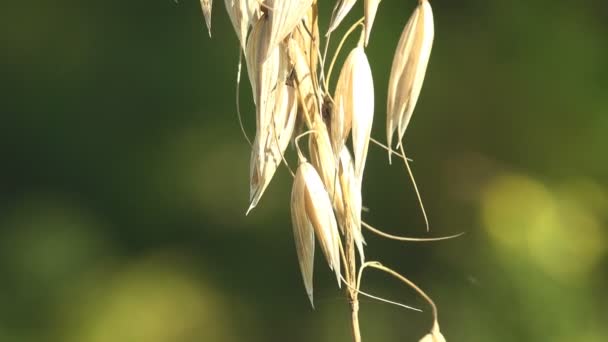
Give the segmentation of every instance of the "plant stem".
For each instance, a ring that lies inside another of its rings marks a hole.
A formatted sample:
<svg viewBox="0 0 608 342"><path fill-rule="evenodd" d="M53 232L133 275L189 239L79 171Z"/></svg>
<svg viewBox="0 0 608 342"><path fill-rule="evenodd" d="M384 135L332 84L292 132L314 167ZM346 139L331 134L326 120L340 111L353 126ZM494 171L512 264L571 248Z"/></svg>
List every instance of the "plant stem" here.
<svg viewBox="0 0 608 342"><path fill-rule="evenodd" d="M354 236L352 230L348 228L345 228L345 244L346 274L346 278L348 285L346 288L348 298L351 308L351 321L353 338L354 342L361 342L361 338L358 313L359 313L359 309L358 294L356 286L357 273L356 270L356 260Z"/></svg>

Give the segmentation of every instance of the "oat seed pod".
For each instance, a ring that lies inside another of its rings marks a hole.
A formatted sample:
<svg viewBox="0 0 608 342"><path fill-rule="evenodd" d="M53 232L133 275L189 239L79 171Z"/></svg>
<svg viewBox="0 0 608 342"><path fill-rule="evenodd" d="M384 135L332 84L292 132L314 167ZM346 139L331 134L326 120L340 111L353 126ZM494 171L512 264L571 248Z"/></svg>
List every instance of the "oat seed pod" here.
<svg viewBox="0 0 608 342"><path fill-rule="evenodd" d="M326 35L328 35L336 29L346 16L352 8L356 2L356 0L337 0L336 4L334 8L330 22L328 31Z"/></svg>
<svg viewBox="0 0 608 342"><path fill-rule="evenodd" d="M337 160L334 154L327 129L325 125L320 119L313 123L313 130L316 132L310 136L309 145L310 161L319 174L331 199L332 206L339 212L344 211L342 201L342 192L338 178Z"/></svg>
<svg viewBox="0 0 608 342"><path fill-rule="evenodd" d="M333 129L334 126L352 123L352 133L355 173L361 181L367 156L374 111L374 89L371 69L362 45L359 45L351 51L345 62L339 78L335 96L336 105L335 118L332 123L332 141L334 145L334 150L340 152L344 145L348 132L344 133L347 127Z"/></svg>
<svg viewBox="0 0 608 342"><path fill-rule="evenodd" d="M296 119L297 109L297 100L294 88L283 83L278 86L275 107L270 124L266 130L263 130L257 134L252 147L250 166L250 206L247 211L247 214L256 206L273 177L277 169L281 163L286 149L293 134Z"/></svg>
<svg viewBox="0 0 608 342"><path fill-rule="evenodd" d="M269 44L268 46L269 52L283 40L287 35L291 33L300 22L306 15L308 10L311 7L313 0L267 0L263 6L268 9L268 18L270 23Z"/></svg>
<svg viewBox="0 0 608 342"><path fill-rule="evenodd" d="M211 20L212 4L212 0L200 0L201 5L206 25L208 29L209 36L211 37Z"/></svg>
<svg viewBox="0 0 608 342"><path fill-rule="evenodd" d="M313 296L313 280L314 258L315 241L314 230L312 224L306 215L305 207L302 203L306 188L304 176L295 177L292 189L291 198L291 212L293 229L297 255L300 268L303 279L305 289L312 306L314 307Z"/></svg>
<svg viewBox="0 0 608 342"><path fill-rule="evenodd" d="M335 273L340 288L340 239L336 220L331 205L329 196L318 173L310 163L303 161L300 164L296 173L292 190L291 207L294 230L307 235L308 225L312 225L322 250L330 267ZM302 270L303 274L306 270Z"/></svg>
<svg viewBox="0 0 608 342"><path fill-rule="evenodd" d="M434 35L434 27L432 10L428 0L421 0L419 4L410 18L403 31L394 56L389 82L387 101L387 143L391 149L393 133L398 129L398 147L402 142L403 137L417 102L424 79L431 51ZM392 154L389 150L389 161Z"/></svg>

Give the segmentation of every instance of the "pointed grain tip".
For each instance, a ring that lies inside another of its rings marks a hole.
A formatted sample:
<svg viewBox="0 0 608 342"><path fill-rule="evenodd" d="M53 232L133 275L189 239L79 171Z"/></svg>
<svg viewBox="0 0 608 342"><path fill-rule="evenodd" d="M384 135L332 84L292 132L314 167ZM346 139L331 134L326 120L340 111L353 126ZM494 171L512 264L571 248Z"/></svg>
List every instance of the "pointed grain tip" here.
<svg viewBox="0 0 608 342"><path fill-rule="evenodd" d="M314 293L311 292L307 293L312 309L315 310L315 308L313 298L313 294Z"/></svg>

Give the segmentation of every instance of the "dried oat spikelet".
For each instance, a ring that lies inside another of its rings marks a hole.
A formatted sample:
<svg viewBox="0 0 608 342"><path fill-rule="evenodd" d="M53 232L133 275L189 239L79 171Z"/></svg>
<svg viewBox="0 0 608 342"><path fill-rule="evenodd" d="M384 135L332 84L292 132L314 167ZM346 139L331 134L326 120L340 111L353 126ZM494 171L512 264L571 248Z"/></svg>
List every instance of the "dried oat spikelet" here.
<svg viewBox="0 0 608 342"><path fill-rule="evenodd" d="M371 32L377 11L379 5L382 0L364 0L364 10L365 42L365 46L367 47L371 33Z"/></svg>
<svg viewBox="0 0 608 342"><path fill-rule="evenodd" d="M289 39L288 44L288 53L289 59L294 66L295 76L298 92L302 98L302 102L301 106L306 107L300 109L303 117L307 113L309 117L304 117L304 121L307 123L309 130L314 128L310 125L314 122L321 119L319 100L316 89L314 79L314 75L311 71L306 54L295 39Z"/></svg>
<svg viewBox="0 0 608 342"><path fill-rule="evenodd" d="M246 50L247 42L247 34L250 28L260 15L260 9L258 0L225 0L225 6L230 19L243 50Z"/></svg>
<svg viewBox="0 0 608 342"><path fill-rule="evenodd" d="M361 262L365 262L364 247L365 241L362 235L361 226L362 197L361 190L361 184L360 179L356 176L352 157L347 147L345 145L340 154L340 162L339 177L341 189L343 189L342 198L344 211L338 213L340 225L344 225L344 229L349 229L352 231L355 243L359 253Z"/></svg>
<svg viewBox="0 0 608 342"><path fill-rule="evenodd" d="M356 0L337 0L336 4L334 8L330 22L329 27L327 34L328 35L335 30L347 15L350 11L356 2Z"/></svg>
<svg viewBox="0 0 608 342"><path fill-rule="evenodd" d="M283 158L284 153L294 132L297 110L297 100L294 88L284 83L280 83L277 89L275 108L272 117L270 126L266 131L262 131L257 134L253 144L251 155L250 172L250 206L247 212L248 213L256 206L273 177Z"/></svg>
<svg viewBox="0 0 608 342"><path fill-rule="evenodd" d="M424 79L431 51L434 35L434 27L432 10L428 0L421 0L419 4L410 18L403 31L394 56L389 82L387 101L387 142L390 150L394 131L398 129L398 147L402 142L403 137L417 102ZM392 154L389 150L389 161Z"/></svg>
<svg viewBox="0 0 608 342"><path fill-rule="evenodd" d="M351 79L352 85L352 98L351 102L353 119L352 126L352 133L355 173L360 182L362 182L364 168L366 162L373 120L374 108L374 91L372 74L370 66L362 46L353 49L353 67Z"/></svg>
<svg viewBox="0 0 608 342"><path fill-rule="evenodd" d="M274 94L273 90L276 86L278 82L281 59L281 51L278 45L271 52L269 56L265 56L268 49L269 23L267 18L261 17L257 22L251 32L250 37L247 43L246 56L247 68L256 107L256 132L266 129L270 122L270 115L274 107Z"/></svg>
<svg viewBox="0 0 608 342"><path fill-rule="evenodd" d="M302 52L303 52L308 65L309 69L313 71L313 77L316 77L316 73L318 66L318 54L320 38L319 36L318 17L318 13L315 0L312 6L310 6L302 20L292 32L292 39L296 41Z"/></svg>
<svg viewBox="0 0 608 342"><path fill-rule="evenodd" d="M312 226L329 266L335 273L339 286L341 285L340 280L340 239L336 220L331 205L329 196L318 173L311 164L303 160L300 164L296 173L292 190L291 203L291 208L294 230L301 234L308 234L309 227ZM307 277L305 280L305 285L311 278L312 267L309 269L302 269L303 276ZM301 260L299 265L308 267L309 260ZM306 291L312 296L312 287ZM307 248L305 245L300 248ZM308 253L306 257L311 256Z"/></svg>
<svg viewBox="0 0 608 342"><path fill-rule="evenodd" d="M334 95L334 104L329 125L330 127L332 147L335 155L338 155L344 146L352 127L352 84L353 62L353 53L351 52L345 61L340 72Z"/></svg>
<svg viewBox="0 0 608 342"><path fill-rule="evenodd" d="M300 268L303 279L305 289L312 306L314 307L313 294L313 280L314 258L315 241L314 228L306 216L305 208L302 210L302 199L305 195L305 178L301 175L294 179L291 196L291 212L293 229L297 255Z"/></svg>
<svg viewBox="0 0 608 342"><path fill-rule="evenodd" d="M374 105L374 91L372 74L370 66L364 51L362 43L352 50L345 62L339 78L335 96L336 105L335 118L332 123L332 137L335 151L339 153L342 149L348 133L345 129L351 129L345 125L352 123L352 130L353 150L356 175L361 181L366 160L373 121ZM345 124L344 128L338 126Z"/></svg>
<svg viewBox="0 0 608 342"><path fill-rule="evenodd" d="M267 0L263 6L268 10L268 17L270 24L269 43L268 45L269 51L279 44L287 35L294 31L295 28L306 15L312 4L313 0Z"/></svg>
<svg viewBox="0 0 608 342"><path fill-rule="evenodd" d="M212 2L214 0L200 0L201 5L206 25L208 29L209 36L211 37L211 22Z"/></svg>
<svg viewBox="0 0 608 342"><path fill-rule="evenodd" d="M333 151L329 135L326 126L320 119L313 123L313 129L315 133L310 136L309 145L309 150L311 162L319 174L331 199L332 206L339 212L344 212L342 200L342 191L337 176L338 176L337 161Z"/></svg>

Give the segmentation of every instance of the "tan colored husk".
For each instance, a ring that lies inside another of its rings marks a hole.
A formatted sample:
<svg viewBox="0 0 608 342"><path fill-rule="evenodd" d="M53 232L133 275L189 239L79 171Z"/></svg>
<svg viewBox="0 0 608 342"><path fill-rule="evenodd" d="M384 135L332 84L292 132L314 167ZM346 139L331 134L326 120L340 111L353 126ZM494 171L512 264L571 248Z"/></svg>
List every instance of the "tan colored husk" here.
<svg viewBox="0 0 608 342"><path fill-rule="evenodd" d="M310 6L305 15L293 31L292 35L292 39L296 41L304 55L310 70L312 71L313 83L317 84L316 75L318 64L318 55L320 36L319 38L318 16L316 4L316 0L314 0L312 6Z"/></svg>
<svg viewBox="0 0 608 342"><path fill-rule="evenodd" d="M322 121L318 120L313 123L313 129L315 133L310 136L309 145L309 150L311 162L319 174L330 196L332 206L339 212L344 212L342 192L338 178L337 159L333 152L328 132L325 125Z"/></svg>
<svg viewBox="0 0 608 342"><path fill-rule="evenodd" d="M248 213L257 205L260 199L282 161L284 153L293 134L296 119L297 109L297 100L294 88L283 83L277 89L277 99L271 123L268 130L262 131L257 135L253 145L250 170L250 206L247 212Z"/></svg>
<svg viewBox="0 0 608 342"><path fill-rule="evenodd" d="M362 234L362 222L361 217L362 205L361 182L355 173L353 160L346 145L340 153L340 162L339 177L341 188L343 190L341 199L343 203L344 210L341 212L338 211L339 221L345 228L351 230L358 250L361 262L365 262L364 247L365 241Z"/></svg>
<svg viewBox="0 0 608 342"><path fill-rule="evenodd" d="M214 0L200 0L201 5L205 21L208 31L210 38L211 36L211 21L212 5L212 1Z"/></svg>
<svg viewBox="0 0 608 342"><path fill-rule="evenodd" d="M300 268L303 279L305 289L312 306L314 307L313 294L314 245L314 228L308 218L307 218L304 201L306 189L306 184L303 171L298 171L294 180L291 196L291 216L297 255Z"/></svg>
<svg viewBox="0 0 608 342"><path fill-rule="evenodd" d="M268 12L268 17L270 24L270 29L268 49L269 52L291 33L300 22L306 15L312 4L313 0L267 0L264 4Z"/></svg>
<svg viewBox="0 0 608 342"><path fill-rule="evenodd" d="M307 224L311 224L314 229L315 234L328 263L330 268L334 271L339 285L341 285L340 278L340 239L336 220L331 205L329 196L318 173L310 163L304 161L300 163L295 176L294 185L292 192L292 210L294 221L295 229L305 231L306 228L301 228Z"/></svg>
<svg viewBox="0 0 608 342"><path fill-rule="evenodd" d="M371 33L371 32L379 4L380 4L381 0L364 0L364 12L365 22L364 20L365 28L365 46L367 47Z"/></svg>
<svg viewBox="0 0 608 342"><path fill-rule="evenodd" d="M426 335L421 339L420 338L420 342L446 342L445 338L440 331L439 328L437 321L435 321L431 332Z"/></svg>
<svg viewBox="0 0 608 342"><path fill-rule="evenodd" d="M225 0L225 6L230 19L243 50L246 50L247 42L247 34L252 24L260 17L260 8L258 0Z"/></svg>
<svg viewBox="0 0 608 342"><path fill-rule="evenodd" d="M337 0L336 4L333 11L328 30L327 35L334 31L348 14L356 2L356 0Z"/></svg>
<svg viewBox="0 0 608 342"><path fill-rule="evenodd" d="M278 46L274 51L270 58L260 65L252 65L252 69L258 67L260 78L256 81L259 92L258 105L256 109L256 137L252 146L250 166L250 206L247 213L255 207L271 180L277 168L282 161L284 152L293 134L297 112L297 98L295 88L287 84L291 68L287 55L283 46ZM259 56L259 50L251 49L251 60ZM254 32L249 43L253 46L258 32ZM268 64L277 63L276 67Z"/></svg>
<svg viewBox="0 0 608 342"><path fill-rule="evenodd" d="M352 125L352 75L354 56L352 51L347 57L340 72L334 95L334 99L335 103L333 112L331 116L330 124L331 140L334 153L337 157L344 146L350 132Z"/></svg>
<svg viewBox="0 0 608 342"><path fill-rule="evenodd" d="M413 13L403 31L394 56L389 82L387 101L387 145L392 149L392 138L395 130L398 129L398 147L402 142L403 136L410 120L418 99L425 75L431 51L434 33L432 9L427 0L420 0L420 3ZM392 154L389 150L389 161Z"/></svg>
<svg viewBox="0 0 608 342"><path fill-rule="evenodd" d="M353 340L361 342L358 313L360 294L391 303L401 305L360 291L361 275L366 267L376 268L393 275L416 290L431 306L434 319L432 329L419 342L445 342L437 321L437 308L431 299L411 281L377 262L366 262L362 226L386 237L404 241L441 239L415 239L383 233L362 221L362 184L374 113L374 91L372 73L363 47L368 45L380 0L363 0L364 15L344 35L325 74L329 38L325 43L324 52L320 51L317 0L225 0L225 5L243 50L255 105L256 135L252 145L250 165L250 204L247 214L258 204L280 164L284 161L294 178L291 196L291 212L296 250L306 293L313 307L313 279L315 236L340 288L342 280L347 286L346 295L351 307ZM393 135L398 132L398 147L411 175L403 147L403 137L419 97L430 56L434 35L432 8L427 0L418 0L419 4L404 28L393 59L387 98L387 137L390 162ZM361 40L344 61L333 97L329 94L330 79L335 62L345 41L364 22ZM336 0L327 35L336 29L348 14L357 0ZM284 154L290 139L295 136L299 165L295 174L290 168ZM200 0L205 22L210 36L212 0ZM305 159L297 140L308 134L310 162ZM302 134L294 126L306 123L309 130ZM352 133L352 155L345 143ZM239 60L239 78L242 64ZM357 278L356 266L360 266Z"/></svg>
<svg viewBox="0 0 608 342"><path fill-rule="evenodd" d="M346 108L352 113L352 134L354 163L355 173L360 182L362 182L364 168L366 162L374 112L374 91L372 74L370 66L362 46L359 46L351 52L353 59L349 88L350 101L345 102L350 106Z"/></svg>
<svg viewBox="0 0 608 342"><path fill-rule="evenodd" d="M302 102L299 111L309 129L312 129L312 123L317 120L321 120L319 101L319 96L317 93L314 80L314 76L311 72L306 55L300 47L297 41L293 39L289 39L288 46L288 55L291 62L294 66L295 76L299 95Z"/></svg>
<svg viewBox="0 0 608 342"><path fill-rule="evenodd" d="M263 129L270 123L270 114L274 106L274 93L272 90L276 87L279 75L281 54L279 46L275 47L267 59L265 56L268 46L269 24L267 18L261 17L254 26L247 43L246 56L247 68L256 107L256 133Z"/></svg>

